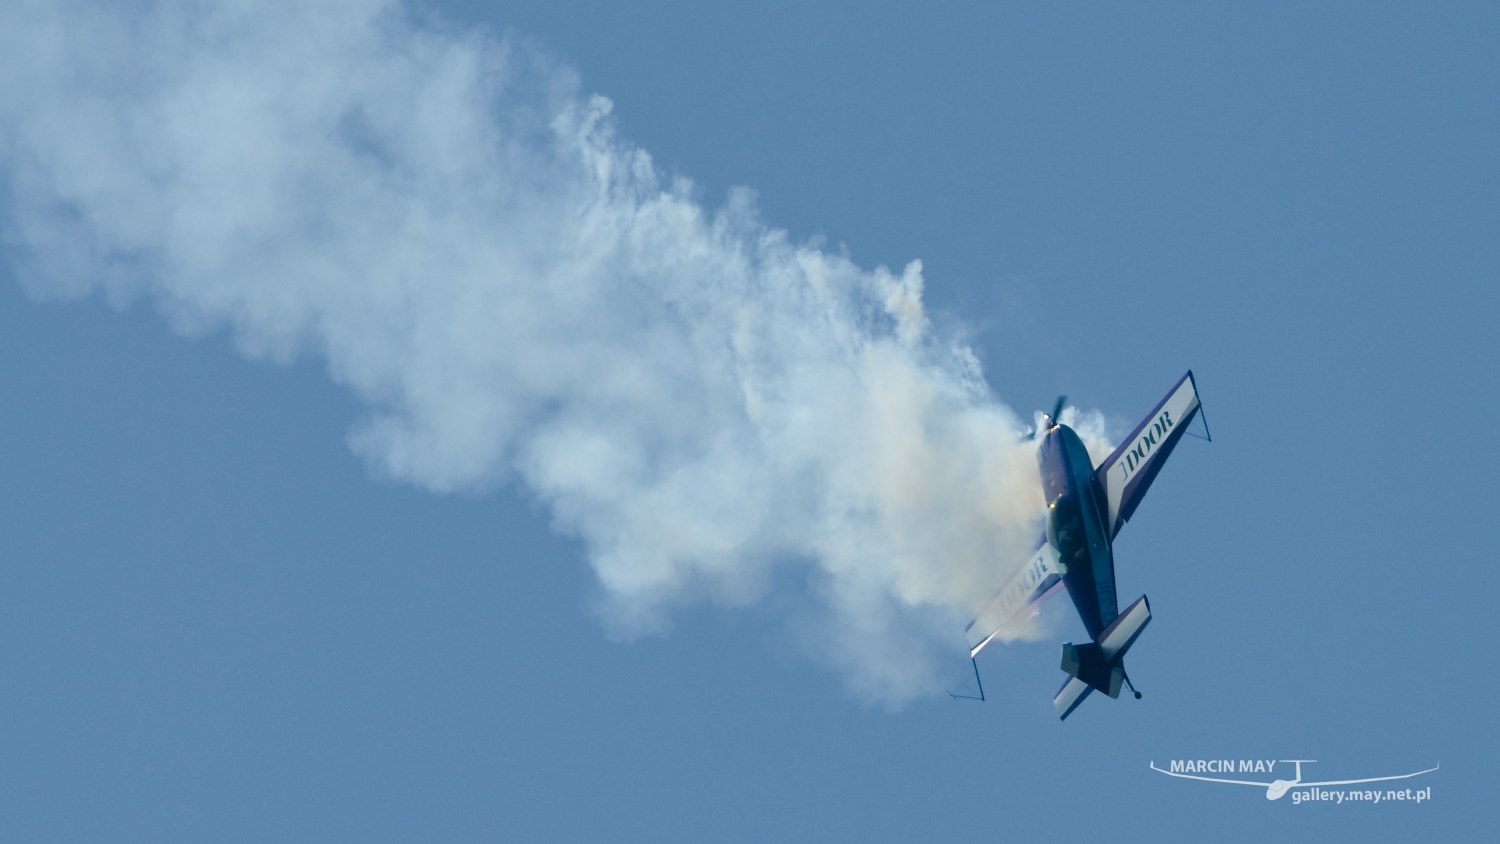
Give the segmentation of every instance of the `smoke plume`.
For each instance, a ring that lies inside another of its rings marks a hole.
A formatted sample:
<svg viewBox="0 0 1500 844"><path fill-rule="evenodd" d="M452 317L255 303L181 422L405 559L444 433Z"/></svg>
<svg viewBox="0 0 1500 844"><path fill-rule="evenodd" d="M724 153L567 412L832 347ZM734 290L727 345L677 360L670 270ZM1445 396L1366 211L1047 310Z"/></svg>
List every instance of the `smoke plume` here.
<svg viewBox="0 0 1500 844"><path fill-rule="evenodd" d="M704 209L685 180L665 180L647 153L615 135L607 98L581 93L575 74L524 43L417 19L395 1L120 3L11 1L0 12L0 203L6 259L36 297L152 302L177 331L194 336L226 330L248 358L285 362L311 355L368 408L349 433L350 447L381 472L436 492L483 491L518 482L549 509L556 530L582 538L605 596L604 623L625 638L662 629L674 605L705 600L741 607L764 597L772 567L795 567L822 609L807 637L814 656L842 668L856 695L893 704L938 688L937 657L963 652L963 623L1019 565L1037 534L1041 500L1033 447L1017 438L1024 424L992 395L969 348L936 334L924 311L921 264L869 271L761 222L750 192L735 192L722 209Z"/></svg>

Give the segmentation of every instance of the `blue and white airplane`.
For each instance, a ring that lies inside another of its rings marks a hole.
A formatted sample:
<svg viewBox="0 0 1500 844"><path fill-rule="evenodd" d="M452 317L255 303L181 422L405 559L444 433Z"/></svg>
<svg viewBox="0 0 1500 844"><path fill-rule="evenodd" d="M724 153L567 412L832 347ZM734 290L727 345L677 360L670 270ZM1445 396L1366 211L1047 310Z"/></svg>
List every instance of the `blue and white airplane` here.
<svg viewBox="0 0 1500 844"><path fill-rule="evenodd" d="M1042 434L1037 456L1045 495L1046 529L1026 566L987 604L967 630L972 659L995 637L1035 616L1041 604L1065 586L1092 641L1086 644L1063 644L1061 668L1071 676L1054 698L1054 704L1063 720L1095 689L1117 699L1123 683L1139 698L1125 671L1123 657L1151 619L1150 606L1144 595L1119 611L1111 542L1130 518L1201 405L1190 370L1108 458L1096 468L1076 432L1057 420L1065 399L1059 399Z"/></svg>

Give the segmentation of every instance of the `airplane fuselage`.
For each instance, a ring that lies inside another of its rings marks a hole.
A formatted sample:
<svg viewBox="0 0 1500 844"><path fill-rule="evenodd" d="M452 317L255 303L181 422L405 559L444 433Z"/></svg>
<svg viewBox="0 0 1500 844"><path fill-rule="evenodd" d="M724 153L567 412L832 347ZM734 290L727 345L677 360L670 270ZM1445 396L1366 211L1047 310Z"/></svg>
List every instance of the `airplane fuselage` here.
<svg viewBox="0 0 1500 844"><path fill-rule="evenodd" d="M1118 607L1110 536L1107 531L1103 494L1095 481L1093 463L1081 440L1070 427L1058 424L1047 431L1038 452L1038 462L1047 503L1047 541L1057 552L1063 581L1090 637L1097 640L1102 630L1118 616Z"/></svg>

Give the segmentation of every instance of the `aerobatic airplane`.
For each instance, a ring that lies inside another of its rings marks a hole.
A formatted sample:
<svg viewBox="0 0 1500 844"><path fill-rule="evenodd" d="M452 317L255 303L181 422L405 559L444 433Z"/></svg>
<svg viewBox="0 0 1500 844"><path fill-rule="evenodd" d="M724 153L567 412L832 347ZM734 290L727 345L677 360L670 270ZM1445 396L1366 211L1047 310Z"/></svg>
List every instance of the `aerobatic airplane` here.
<svg viewBox="0 0 1500 844"><path fill-rule="evenodd" d="M1061 668L1071 676L1053 700L1063 720L1095 689L1117 699L1122 683L1140 698L1124 669L1124 656L1152 617L1145 595L1119 610L1111 542L1131 517L1157 474L1201 407L1190 370L1108 458L1096 468L1077 434L1058 420L1065 397L1058 401L1041 434L1038 459L1047 510L1045 531L1026 566L987 604L967 630L972 659L998 635L1036 616L1040 605L1065 586L1092 642L1079 645L1063 644Z"/></svg>

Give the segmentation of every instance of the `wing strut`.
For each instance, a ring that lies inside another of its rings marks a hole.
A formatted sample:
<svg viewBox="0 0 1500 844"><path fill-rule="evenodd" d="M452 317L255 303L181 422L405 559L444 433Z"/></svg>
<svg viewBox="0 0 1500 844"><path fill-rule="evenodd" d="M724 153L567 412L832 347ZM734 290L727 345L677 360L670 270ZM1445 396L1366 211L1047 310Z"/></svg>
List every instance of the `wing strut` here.
<svg viewBox="0 0 1500 844"><path fill-rule="evenodd" d="M1198 409L1199 418L1203 425L1205 432L1205 436L1200 436L1194 433L1189 430L1184 433L1207 441L1212 442L1210 431L1206 421L1206 413L1204 408L1200 401Z"/></svg>
<svg viewBox="0 0 1500 844"><path fill-rule="evenodd" d="M975 678L979 692L978 696L962 694L956 694L950 691L948 692L951 698L956 700L961 699L976 700L981 702L985 701L982 683L977 667L977 658L970 657L973 668Z"/></svg>

